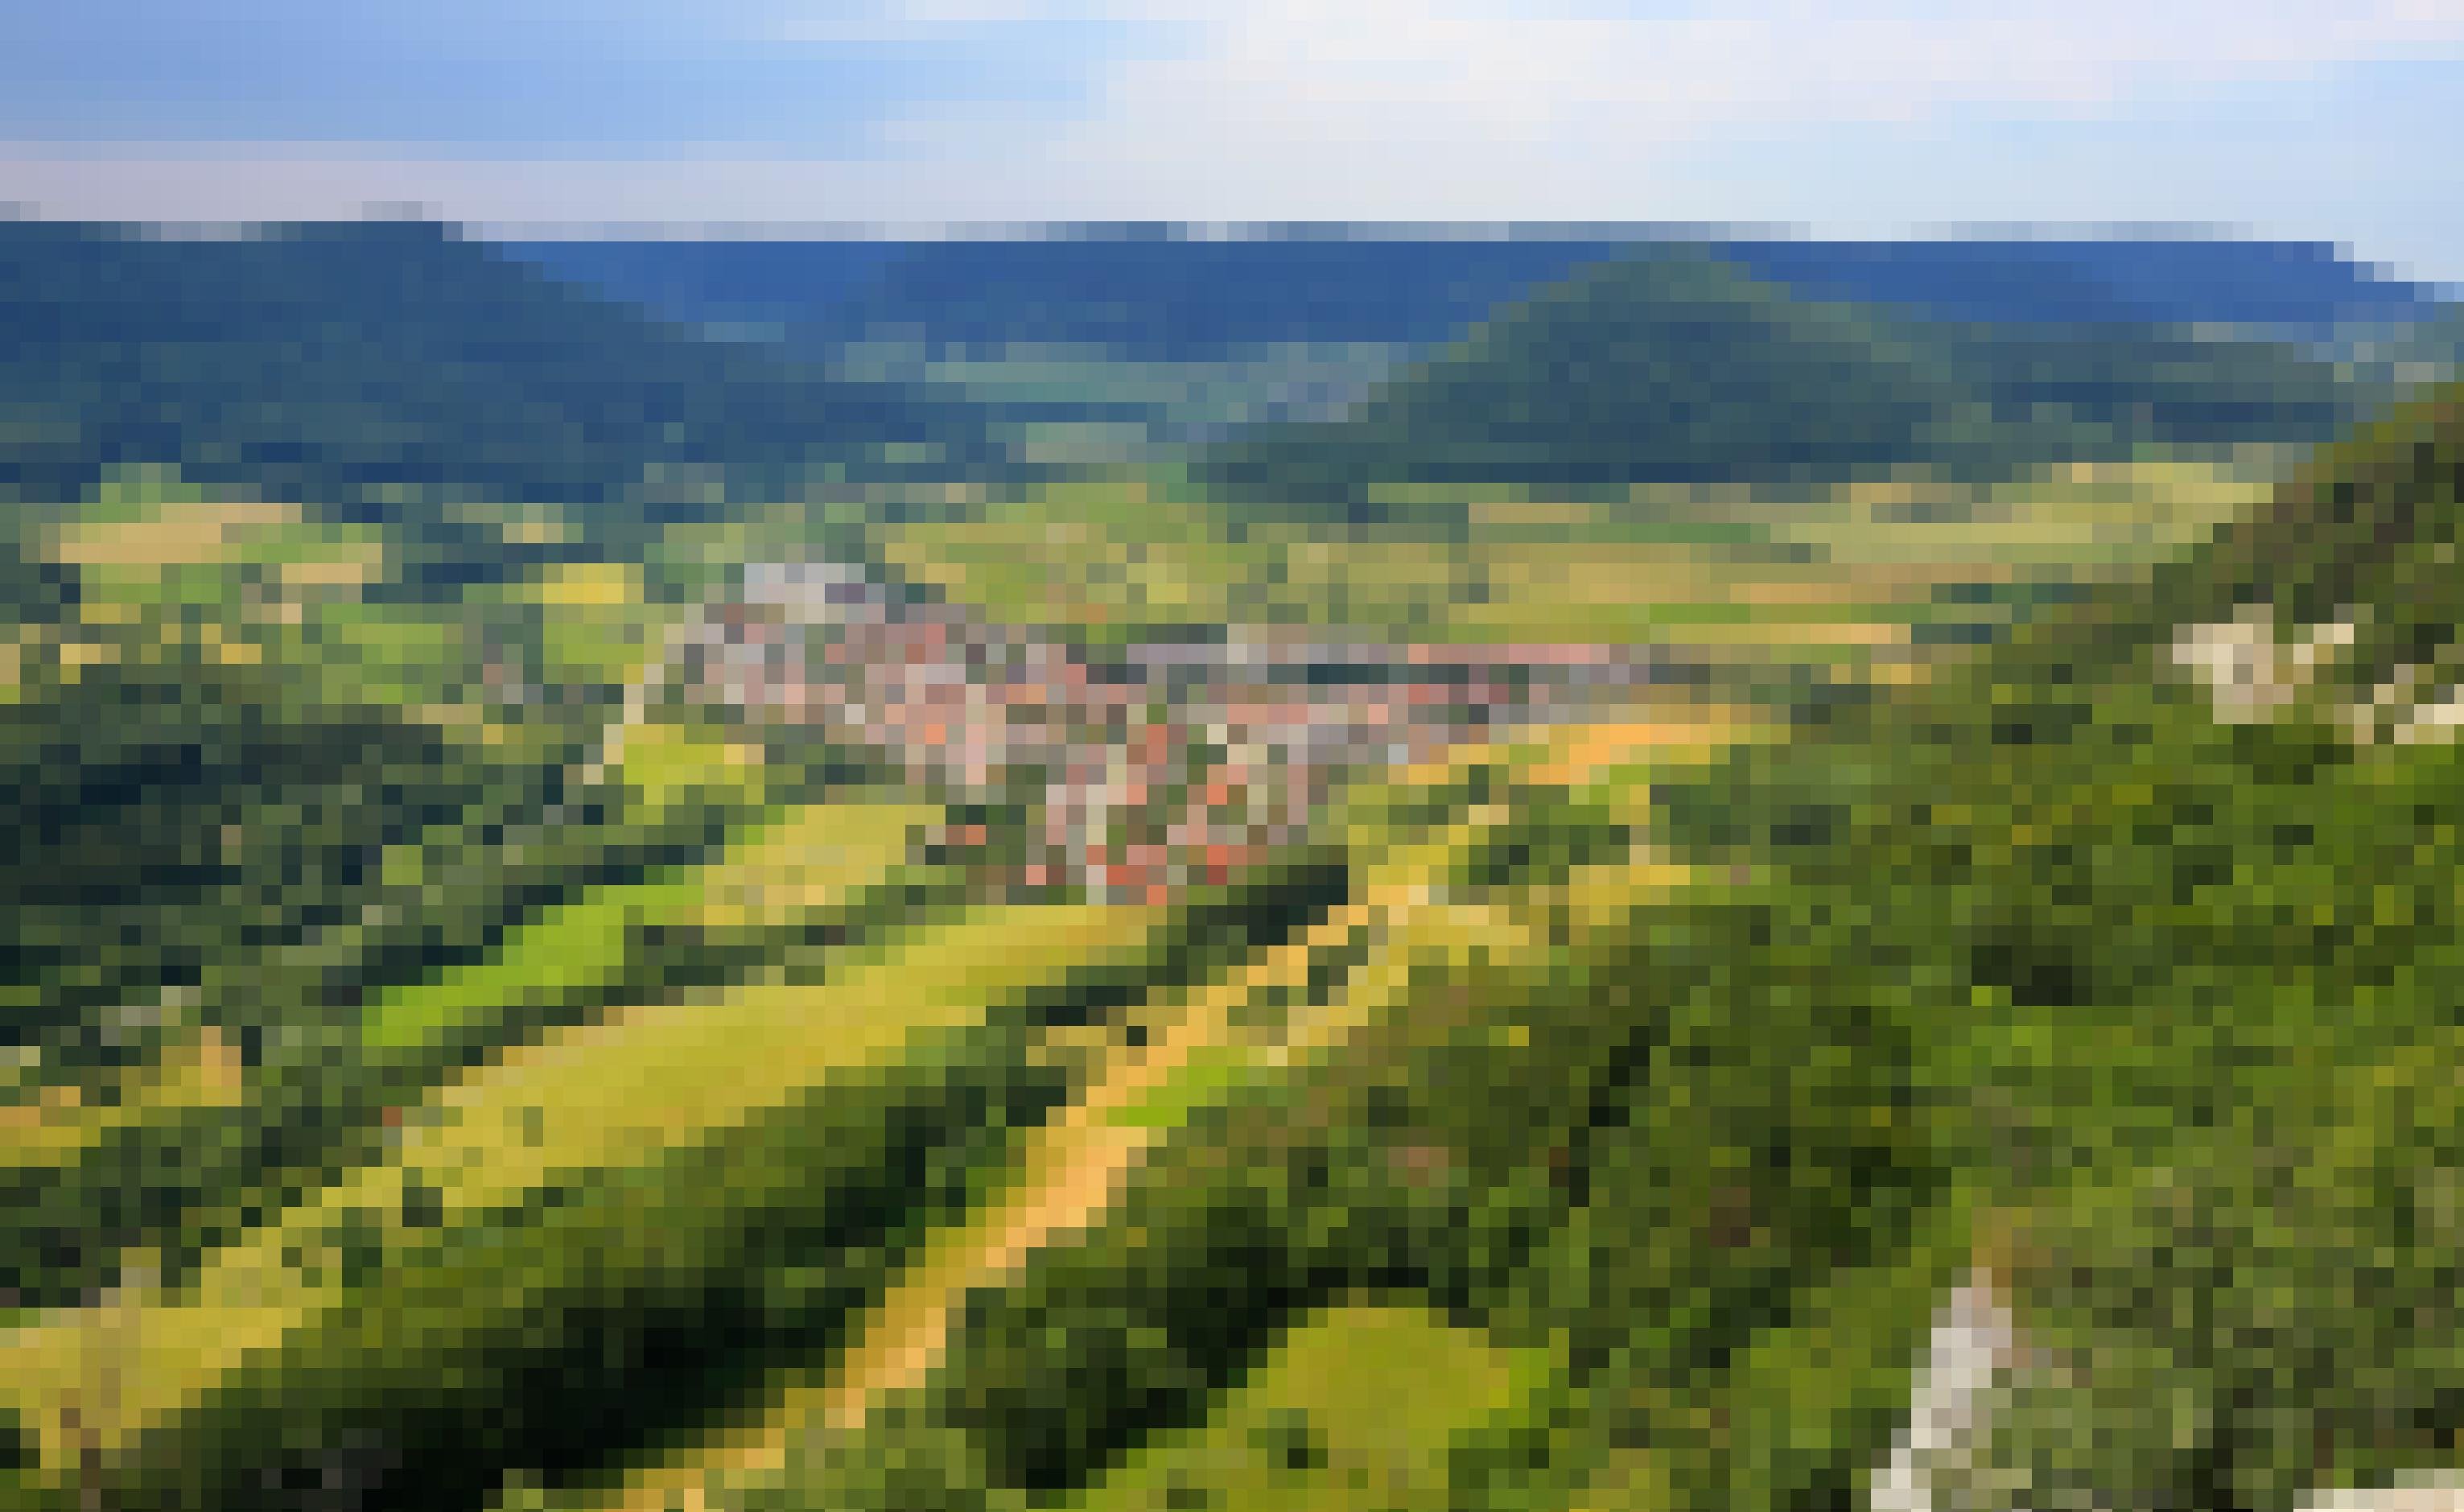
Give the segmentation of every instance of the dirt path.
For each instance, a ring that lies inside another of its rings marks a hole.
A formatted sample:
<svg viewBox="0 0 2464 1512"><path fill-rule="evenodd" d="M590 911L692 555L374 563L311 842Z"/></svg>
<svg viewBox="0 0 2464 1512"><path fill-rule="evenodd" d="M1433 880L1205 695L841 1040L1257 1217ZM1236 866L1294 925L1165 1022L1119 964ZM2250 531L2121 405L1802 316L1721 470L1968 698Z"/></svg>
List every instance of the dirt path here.
<svg viewBox="0 0 2464 1512"><path fill-rule="evenodd" d="M1201 1052L1232 1042L1236 1009L1263 988L1304 985L1312 960L1353 940L1378 911L1372 904L1355 904L1337 910L1301 936L1267 953L1233 976L1179 1005L1141 1046L1119 1046L1084 1096L1034 1135L1006 1192L977 1220L941 1233L858 1325L848 1352L826 1376L796 1380L780 1391L756 1424L725 1435L688 1460L639 1476L610 1512L707 1512L715 1494L730 1483L784 1468L790 1445L811 1427L858 1428L877 1400L924 1380L947 1349L956 1313L973 1289L1006 1283L1039 1249L1100 1222L1134 1171L1167 1129L1123 1116Z"/></svg>

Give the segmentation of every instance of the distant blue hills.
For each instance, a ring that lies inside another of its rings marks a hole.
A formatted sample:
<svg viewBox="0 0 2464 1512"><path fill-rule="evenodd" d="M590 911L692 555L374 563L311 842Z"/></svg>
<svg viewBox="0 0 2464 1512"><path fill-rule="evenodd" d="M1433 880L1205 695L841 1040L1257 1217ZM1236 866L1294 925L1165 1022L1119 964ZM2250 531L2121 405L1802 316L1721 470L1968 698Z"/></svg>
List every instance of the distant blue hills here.
<svg viewBox="0 0 2464 1512"><path fill-rule="evenodd" d="M755 324L798 345L882 338L962 346L1083 342L1151 360L1201 360L1248 347L1289 342L1427 345L1454 337L1496 309L1593 263L1634 255L1653 245L1647 235L1351 237L1320 230L1297 238L1184 239L1160 235L1064 235L991 240L709 240L507 242L504 252L686 324ZM1928 318L1994 323L2222 325L2307 340L2357 324L2404 324L2437 307L2437 290L2387 278L2329 244L2154 236L1900 241L1695 240L1693 244L1804 298L1879 304Z"/></svg>
<svg viewBox="0 0 2464 1512"><path fill-rule="evenodd" d="M0 224L0 503L80 498L117 468L175 466L194 482L392 516L469 498L584 504L610 530L751 499L913 482L992 481L1198 450L1229 497L1337 505L1377 479L1617 487L1635 480L1821 476L1918 464L1986 471L2063 457L2319 441L2464 349L2455 307L2315 246L2196 239L1866 243L1582 235L1025 236L1003 240L485 242L435 224L318 225L200 239L119 227ZM1067 344L1148 362L1265 356L1165 380L1103 363L840 361L834 344L859 337L942 348ZM749 321L763 340L707 340Z"/></svg>

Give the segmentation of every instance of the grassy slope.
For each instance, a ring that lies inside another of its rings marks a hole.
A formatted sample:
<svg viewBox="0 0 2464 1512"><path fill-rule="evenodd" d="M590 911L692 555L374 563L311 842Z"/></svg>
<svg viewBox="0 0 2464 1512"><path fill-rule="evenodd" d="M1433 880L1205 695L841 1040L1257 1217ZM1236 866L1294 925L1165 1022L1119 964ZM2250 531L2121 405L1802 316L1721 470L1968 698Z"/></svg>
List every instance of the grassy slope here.
<svg viewBox="0 0 2464 1512"><path fill-rule="evenodd" d="M2037 611L2031 597L2070 582L2103 581L2191 547L2265 493L2266 483L2208 463L2151 461L2056 471L1987 487L1941 482L1764 492L1639 489L1627 504L1582 503L1506 492L1473 504L1458 528L1338 531L1238 516L1137 481L1089 482L881 528L882 553L904 570L1002 621L1052 625L1086 640L1116 640L1151 630L1232 624L1334 625L1361 634L1471 642L1596 640L1776 658L1835 658L1842 647L1904 645L1919 626L2002 625Z"/></svg>
<svg viewBox="0 0 2464 1512"><path fill-rule="evenodd" d="M1551 1369L1545 1351L1521 1356L1489 1344L1477 1329L1450 1326L1426 1311L1403 1305L1340 1304L1298 1323L1240 1385L1226 1391L1202 1427L1157 1435L1076 1502L1086 1512L1113 1512L1182 1504L1315 1512L1364 1512L1401 1505L1435 1505L1444 1487L1443 1453L1451 1438L1509 1404Z"/></svg>

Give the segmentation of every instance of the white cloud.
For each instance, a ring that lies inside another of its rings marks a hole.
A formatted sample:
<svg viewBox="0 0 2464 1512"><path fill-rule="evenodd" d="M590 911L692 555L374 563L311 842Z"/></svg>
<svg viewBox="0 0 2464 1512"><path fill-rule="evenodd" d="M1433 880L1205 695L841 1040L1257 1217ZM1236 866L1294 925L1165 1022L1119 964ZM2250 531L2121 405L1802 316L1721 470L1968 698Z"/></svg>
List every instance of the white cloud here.
<svg viewBox="0 0 2464 1512"><path fill-rule="evenodd" d="M1927 119L1963 106L2019 113L2089 114L2152 96L2189 94L2346 61L2464 44L2464 5L2452 0L2357 0L2341 6L2218 0L2069 0L1992 7L1845 6L1781 0L1722 8L1717 13L1626 19L1589 14L1536 15L1513 5L1379 0L1247 0L1217 20L1186 55L1121 60L1095 111L1039 146L1057 155L1054 177L1122 174L1143 182L1198 178L1215 187L1349 182L1349 190L1470 182L1512 194L1517 177L1595 188L1621 182L1702 134ZM965 141L952 135L940 147L963 153Z"/></svg>
<svg viewBox="0 0 2464 1512"><path fill-rule="evenodd" d="M1696 13L1606 14L1600 6L1547 8L1526 0L783 0L759 9L765 33L782 40L826 41L930 35L994 25L1098 20L1172 23L1196 38L1179 55L1113 59L1115 110L1102 124L1169 103L1182 116L1254 122L1288 112L1349 114L1367 123L1396 105L1452 108L1466 124L1517 127L1607 107L1641 123L1685 126L1745 119L1908 120L1952 104L2092 109L2147 90L2196 90L2352 60L2464 45L2464 0L2026 0L1989 6L1932 0L1847 5L1813 0L1747 0Z"/></svg>
<svg viewBox="0 0 2464 1512"><path fill-rule="evenodd" d="M834 0L822 4L784 2L765 9L746 33L776 42L829 45L935 40L990 28L1120 18L1116 9L1065 0Z"/></svg>
<svg viewBox="0 0 2464 1512"><path fill-rule="evenodd" d="M792 7L777 19L781 36L909 36L990 24L1099 18L1176 24L1177 44L1090 61L1088 105L1074 117L1030 121L994 108L930 106L882 124L873 142L898 156L901 212L922 217L1233 219L1720 218L1788 213L1785 205L1668 207L1661 197L1698 142L1786 139L1831 127L1950 122L1960 114L2088 120L2160 100L2195 110L2200 97L2373 58L2464 53L2464 0L2028 0L1994 6L1918 0L1850 6L1805 0L1748 0L1697 13L1615 15L1596 3L1542 8L1529 0L882 0L882 4ZM869 177L848 164L843 183Z"/></svg>

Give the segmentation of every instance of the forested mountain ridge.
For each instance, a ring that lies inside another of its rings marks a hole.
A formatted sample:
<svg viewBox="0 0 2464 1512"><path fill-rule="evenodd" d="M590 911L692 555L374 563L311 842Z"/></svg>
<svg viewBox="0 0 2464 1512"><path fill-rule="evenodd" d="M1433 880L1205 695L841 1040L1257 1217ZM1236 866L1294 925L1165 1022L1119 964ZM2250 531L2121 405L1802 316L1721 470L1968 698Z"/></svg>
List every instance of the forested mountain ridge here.
<svg viewBox="0 0 2464 1512"><path fill-rule="evenodd" d="M17 223L0 226L0 402L9 417L0 481L17 500L76 498L114 466L178 466L193 480L330 508L431 508L440 497L591 504L699 501L713 489L771 496L830 477L892 475L894 448L911 448L939 474L961 475L986 462L967 416L892 387L826 382L772 355L711 342L622 303L555 282L486 247L421 223L267 227L224 239L170 239L131 228Z"/></svg>
<svg viewBox="0 0 2464 1512"><path fill-rule="evenodd" d="M1781 484L1923 468L1977 477L2079 460L2126 458L2144 450L2323 440L2352 417L2362 400L2326 364L2281 344L2194 339L2187 330L2128 322L1985 325L1919 319L1888 307L1812 301L1688 248L1601 264L1499 313L1461 341L1392 378L1351 418L1267 427L1226 444L1202 464L1229 494L1256 489L1341 500L1377 483L1594 489L1657 482Z"/></svg>
<svg viewBox="0 0 2464 1512"><path fill-rule="evenodd" d="M504 243L507 253L684 323L763 328L800 348L900 336L928 345L1085 344L1138 361L1199 361L1273 343L1367 343L1423 349L1455 338L1493 310L1599 263L1646 252L1656 244L1685 243L1811 300L1887 306L1923 318L1981 323L2200 325L2310 337L2351 324L2403 325L2436 306L2436 291L2394 280L2325 245L2206 240L2033 238L1859 243L1727 238L1683 229L1507 227L1399 230L1315 225L1213 239L1153 228L1097 226L987 239L525 241Z"/></svg>

